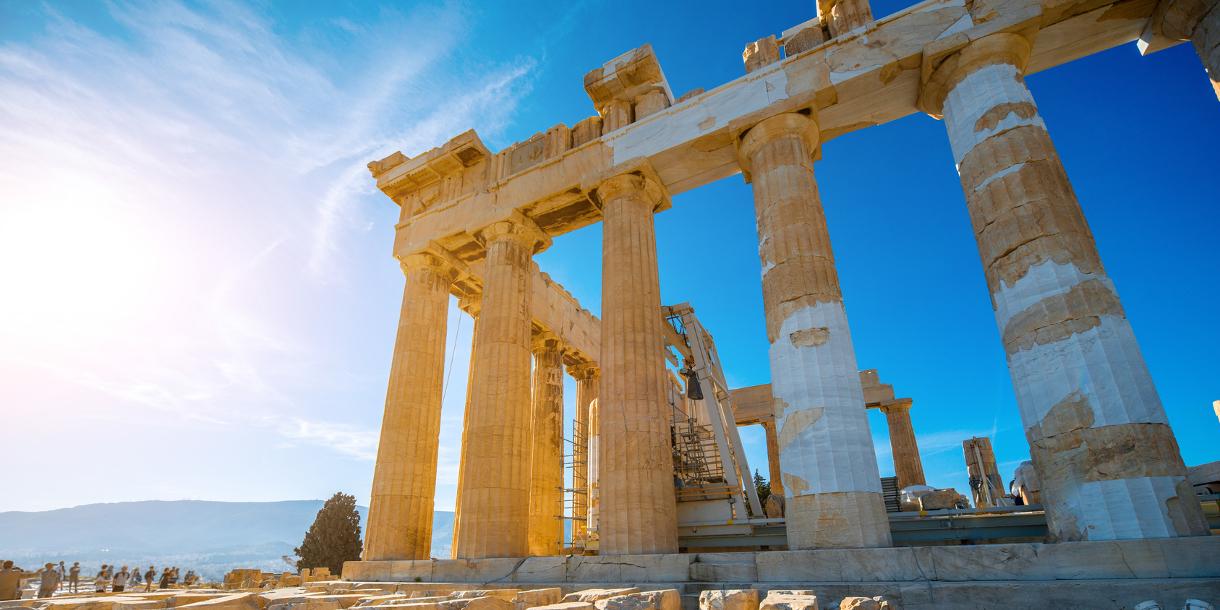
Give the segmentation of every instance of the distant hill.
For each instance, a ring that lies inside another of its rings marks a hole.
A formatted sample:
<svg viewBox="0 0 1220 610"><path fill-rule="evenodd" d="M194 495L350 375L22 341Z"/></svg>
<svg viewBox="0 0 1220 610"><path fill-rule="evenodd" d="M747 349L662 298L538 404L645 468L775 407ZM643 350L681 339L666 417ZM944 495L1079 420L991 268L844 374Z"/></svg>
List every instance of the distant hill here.
<svg viewBox="0 0 1220 610"><path fill-rule="evenodd" d="M48 561L80 561L88 574L102 563L137 565L175 565L200 571L207 578L218 578L234 567L260 568L269 571L292 570L281 557L292 554L323 504L322 500L266 502L183 501L152 501L94 504L40 512L0 512L0 559L12 559L25 567ZM432 557L448 558L452 537L453 512L436 511L434 518ZM359 506L363 534L368 509Z"/></svg>

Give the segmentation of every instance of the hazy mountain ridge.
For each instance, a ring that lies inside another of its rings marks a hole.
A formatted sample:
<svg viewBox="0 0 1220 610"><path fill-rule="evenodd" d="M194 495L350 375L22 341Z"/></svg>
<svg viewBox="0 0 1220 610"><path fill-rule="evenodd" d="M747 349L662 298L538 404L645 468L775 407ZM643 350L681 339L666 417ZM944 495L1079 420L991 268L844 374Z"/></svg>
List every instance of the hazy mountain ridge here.
<svg viewBox="0 0 1220 610"><path fill-rule="evenodd" d="M86 573L103 563L122 565L175 565L200 571L207 578L217 578L236 566L278 571L291 569L281 558L293 553L325 501L319 500L268 502L226 502L183 500L179 501L148 501L95 504L38 512L0 512L0 559L12 559L26 567L48 561L81 562ZM432 557L448 557L452 538L453 512L437 511L434 515ZM367 507L360 507L362 535L366 524Z"/></svg>

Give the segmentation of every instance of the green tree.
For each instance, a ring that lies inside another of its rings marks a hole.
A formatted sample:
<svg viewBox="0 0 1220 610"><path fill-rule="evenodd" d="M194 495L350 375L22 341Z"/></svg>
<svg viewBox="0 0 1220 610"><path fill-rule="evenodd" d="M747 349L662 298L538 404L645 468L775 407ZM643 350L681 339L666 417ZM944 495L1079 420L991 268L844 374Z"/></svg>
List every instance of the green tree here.
<svg viewBox="0 0 1220 610"><path fill-rule="evenodd" d="M753 480L756 487L759 502L764 504L771 494L771 489L770 482L762 477L758 470L756 469Z"/></svg>
<svg viewBox="0 0 1220 610"><path fill-rule="evenodd" d="M343 562L359 560L362 550L360 519L354 496L339 492L325 502L305 536L301 546L293 550L300 559L296 563L298 569L324 567L330 568L332 574L340 574Z"/></svg>

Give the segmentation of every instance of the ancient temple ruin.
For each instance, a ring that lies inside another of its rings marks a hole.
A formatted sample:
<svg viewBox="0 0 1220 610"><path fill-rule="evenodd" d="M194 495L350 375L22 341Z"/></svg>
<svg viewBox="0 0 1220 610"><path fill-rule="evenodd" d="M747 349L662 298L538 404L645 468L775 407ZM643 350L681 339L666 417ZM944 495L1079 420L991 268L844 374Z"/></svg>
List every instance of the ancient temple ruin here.
<svg viewBox="0 0 1220 610"><path fill-rule="evenodd" d="M1008 557L1106 557L1155 544L1158 568L1123 569L1107 559L1090 568L1095 578L1128 579L1118 589L1183 593L1163 580L1188 575L1205 591L1220 592L1220 569L1168 565L1220 551L1191 485L1147 366L1024 76L1132 41L1147 53L1190 39L1220 94L1220 13L1214 0L928 0L876 21L866 0L818 1L816 18L745 45L745 75L717 87L675 96L651 47L636 48L587 73L584 85L596 114L569 127L561 123L496 153L471 130L413 159L399 152L368 165L380 189L402 208L393 248L406 280L375 474L364 558L344 569L348 579L546 582L750 582L851 581L844 568L835 580L811 566L802 574L802 550L833 553L881 581L953 581L951 565L982 561L963 581L1090 579L1069 560L1038 572L978 550L970 561L953 554L980 547L937 547L943 579L927 575L921 554L900 552L868 429L866 407L886 412L899 488L925 483L909 411L913 404L856 362L814 171L823 142L920 112L943 120L961 181L1038 479L1049 544L993 545ZM738 173L753 187L772 382L765 386L730 389L690 372L712 338L672 321L686 311L660 303L653 215L668 208L672 196ZM475 320L453 547L456 562L429 561L448 305L452 294ZM601 320L593 316L531 260L555 237L599 221L603 227ZM735 518L777 535L761 548L787 548L788 561L761 552L712 561L692 557L687 514L719 510L723 499ZM785 498L782 519L767 515L739 476L745 454L733 446L736 425L762 424L766 431L773 490ZM578 381L570 463L575 490L564 490L563 373ZM559 514L568 493L573 539L565 544ZM627 555L647 570L635 571L598 559ZM718 468L719 478L697 474L702 467Z"/></svg>

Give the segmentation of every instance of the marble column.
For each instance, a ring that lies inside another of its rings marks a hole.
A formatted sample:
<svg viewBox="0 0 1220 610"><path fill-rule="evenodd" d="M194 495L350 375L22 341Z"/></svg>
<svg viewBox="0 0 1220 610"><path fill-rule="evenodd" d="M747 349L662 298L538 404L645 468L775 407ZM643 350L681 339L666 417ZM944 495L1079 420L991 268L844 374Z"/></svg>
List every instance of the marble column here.
<svg viewBox="0 0 1220 610"><path fill-rule="evenodd" d="M790 113L767 118L744 134L738 152L747 180L753 182L766 320L782 482L785 494L789 547L794 549L876 547L890 546L891 539L857 365L834 262L826 221L814 177L813 158L819 135L816 121L802 114Z"/></svg>
<svg viewBox="0 0 1220 610"><path fill-rule="evenodd" d="M1173 40L1191 41L1209 77L1217 98L1220 99L1220 7L1218 0L1162 0L1151 18L1151 27L1160 35Z"/></svg>
<svg viewBox="0 0 1220 610"><path fill-rule="evenodd" d="M599 533L600 489L599 479L600 469L600 402L598 398L594 398L589 402L588 439L588 491L586 531L586 546L599 545L600 537Z"/></svg>
<svg viewBox="0 0 1220 610"><path fill-rule="evenodd" d="M1002 477L999 473L998 467L990 439L986 437L975 437L963 441L963 451L973 499L976 508L987 508L1000 505L999 498L1007 493Z"/></svg>
<svg viewBox="0 0 1220 610"><path fill-rule="evenodd" d="M530 269L531 256L548 242L545 235L528 218L494 223L480 232L486 248L482 305L474 341L473 370L459 487L462 517L458 525L456 557L465 559L493 557L525 557L528 553L531 436Z"/></svg>
<svg viewBox="0 0 1220 610"><path fill-rule="evenodd" d="M775 421L769 420L762 423L764 428L769 467L770 489L773 494L784 495L784 489L781 472L779 452L779 445Z"/></svg>
<svg viewBox="0 0 1220 610"><path fill-rule="evenodd" d="M886 415L893 460L899 489L912 485L926 485L926 482L918 447L910 416L913 399L904 398L882 404L879 409Z"/></svg>
<svg viewBox="0 0 1220 610"><path fill-rule="evenodd" d="M1114 286L1103 267L1088 225L1022 74L1031 49L1026 38L1003 32L975 40L943 60L925 82L920 103L931 115L943 115L965 196L1032 457L1042 484L1042 496L1052 537L1059 540L1097 540L1206 535L1208 531L1160 400Z"/></svg>
<svg viewBox="0 0 1220 610"><path fill-rule="evenodd" d="M568 366L568 372L576 381L577 387L573 431L573 486L575 490L573 500L573 539L575 547L583 547L587 540L587 525L589 497L590 435L590 405L597 397L600 378L598 367L590 362Z"/></svg>
<svg viewBox="0 0 1220 610"><path fill-rule="evenodd" d="M478 336L478 321L481 302L481 297L476 296L459 299L459 307L473 318L472 341L472 347L468 370L468 376L464 406L463 425L461 444L460 449L465 446L471 420L469 415L474 372L476 368L474 357L476 352L473 348L473 338ZM464 473L464 464L459 460L458 487L455 496L455 502L454 517L452 529L452 542L450 552L451 558L457 559L457 553L462 513L461 483Z"/></svg>
<svg viewBox="0 0 1220 610"><path fill-rule="evenodd" d="M529 508L529 554L533 556L557 556L561 554L564 530L562 521L564 472L563 463L563 352L558 339L547 332L535 338L533 344L534 363L532 397L531 452L531 486Z"/></svg>
<svg viewBox="0 0 1220 610"><path fill-rule="evenodd" d="M430 253L418 253L401 258L401 264L406 280L391 368L374 476L363 557L367 560L427 559L430 552L442 398L446 327L450 286L457 272L442 258Z"/></svg>
<svg viewBox="0 0 1220 610"><path fill-rule="evenodd" d="M601 497L599 553L612 555L625 554L674 553L678 551L670 424L672 417L667 400L664 347L653 212L666 201L660 185L641 175L623 174L601 183L596 189L603 208L603 260L601 378L600 482Z"/></svg>

